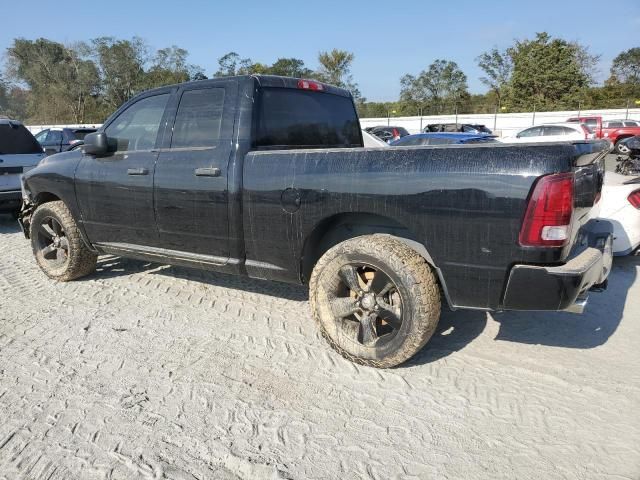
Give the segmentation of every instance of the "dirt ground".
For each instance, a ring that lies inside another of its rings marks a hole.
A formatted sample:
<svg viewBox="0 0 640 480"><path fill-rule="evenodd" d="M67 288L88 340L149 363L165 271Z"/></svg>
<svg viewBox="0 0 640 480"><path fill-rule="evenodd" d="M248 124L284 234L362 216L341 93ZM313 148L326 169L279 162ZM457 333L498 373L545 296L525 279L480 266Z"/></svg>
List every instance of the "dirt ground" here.
<svg viewBox="0 0 640 480"><path fill-rule="evenodd" d="M247 479L262 478L311 479L640 479L640 257L616 258L608 292L592 295L586 314L444 312L436 336L411 362L399 368L383 371L356 366L335 355L320 338L309 315L306 289L109 257L100 258L98 272L86 279L66 284L51 282L36 267L29 246L9 216L0 216L0 479Z"/></svg>

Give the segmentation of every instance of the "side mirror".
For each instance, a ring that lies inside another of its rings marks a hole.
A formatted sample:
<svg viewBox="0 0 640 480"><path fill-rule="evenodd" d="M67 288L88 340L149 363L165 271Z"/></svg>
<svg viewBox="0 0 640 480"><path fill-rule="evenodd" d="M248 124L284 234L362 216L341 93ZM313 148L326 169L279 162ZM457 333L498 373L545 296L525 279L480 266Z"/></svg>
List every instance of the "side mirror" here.
<svg viewBox="0 0 640 480"><path fill-rule="evenodd" d="M84 145L81 147L86 154L97 156L102 156L107 154L109 150L109 144L107 135L103 132L94 132L86 135L84 139Z"/></svg>

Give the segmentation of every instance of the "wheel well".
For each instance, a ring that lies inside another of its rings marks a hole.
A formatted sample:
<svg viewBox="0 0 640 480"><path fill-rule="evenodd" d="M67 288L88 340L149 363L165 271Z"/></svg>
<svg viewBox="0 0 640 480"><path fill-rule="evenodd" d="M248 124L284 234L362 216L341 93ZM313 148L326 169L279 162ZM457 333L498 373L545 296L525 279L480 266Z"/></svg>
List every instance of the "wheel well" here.
<svg viewBox="0 0 640 480"><path fill-rule="evenodd" d="M624 140L633 136L633 135L628 134L624 134L617 137L616 140L615 144L617 145L620 141Z"/></svg>
<svg viewBox="0 0 640 480"><path fill-rule="evenodd" d="M308 283L313 268L322 255L332 247L344 241L358 236L383 233L395 236L406 243L418 253L423 256L430 265L434 266L433 262L426 249L408 229L393 219L379 215L366 213L347 213L336 215L323 220L314 229L305 242L301 259L301 279L302 283Z"/></svg>
<svg viewBox="0 0 640 480"><path fill-rule="evenodd" d="M35 205L40 205L46 203L60 200L60 198L53 194L48 192L42 192L38 194L37 194L34 200L35 200Z"/></svg>

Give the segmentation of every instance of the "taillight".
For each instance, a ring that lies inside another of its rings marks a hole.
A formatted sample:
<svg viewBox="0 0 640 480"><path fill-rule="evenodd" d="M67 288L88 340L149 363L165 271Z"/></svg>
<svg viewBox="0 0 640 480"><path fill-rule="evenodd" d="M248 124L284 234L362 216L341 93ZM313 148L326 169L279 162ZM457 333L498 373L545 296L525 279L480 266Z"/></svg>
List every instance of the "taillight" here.
<svg viewBox="0 0 640 480"><path fill-rule="evenodd" d="M565 245L569 239L571 231L571 221L573 213L574 193L574 176L571 172L544 176L538 180L530 197L519 236L519 242L521 246L553 247Z"/></svg>
<svg viewBox="0 0 640 480"><path fill-rule="evenodd" d="M628 195L627 199L632 206L637 209L640 209L640 189L632 192Z"/></svg>
<svg viewBox="0 0 640 480"><path fill-rule="evenodd" d="M324 91L324 85L318 82L311 80L300 79L297 83L298 88L303 89L315 91Z"/></svg>

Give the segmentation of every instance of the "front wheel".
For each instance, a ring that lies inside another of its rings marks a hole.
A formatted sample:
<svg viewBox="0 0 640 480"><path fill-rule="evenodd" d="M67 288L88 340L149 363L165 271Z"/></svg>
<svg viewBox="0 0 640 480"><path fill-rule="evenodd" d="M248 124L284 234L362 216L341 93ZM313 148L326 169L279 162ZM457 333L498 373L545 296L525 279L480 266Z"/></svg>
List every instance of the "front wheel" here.
<svg viewBox="0 0 640 480"><path fill-rule="evenodd" d="M623 155L627 155L630 153L630 149L622 139L615 144L614 150L619 154Z"/></svg>
<svg viewBox="0 0 640 480"><path fill-rule="evenodd" d="M370 235L350 239L330 249L318 262L313 271L310 282L310 301L314 316L323 336L336 351L353 362L374 367L386 368L398 365L415 355L427 342L434 333L439 319L441 306L439 290L435 275L422 257L402 242L388 235Z"/></svg>
<svg viewBox="0 0 640 480"><path fill-rule="evenodd" d="M54 201L38 206L31 219L30 235L33 253L40 268L50 278L61 281L70 281L88 275L96 269L97 255L89 250L82 239L78 228L70 212L64 203L60 201Z"/></svg>

